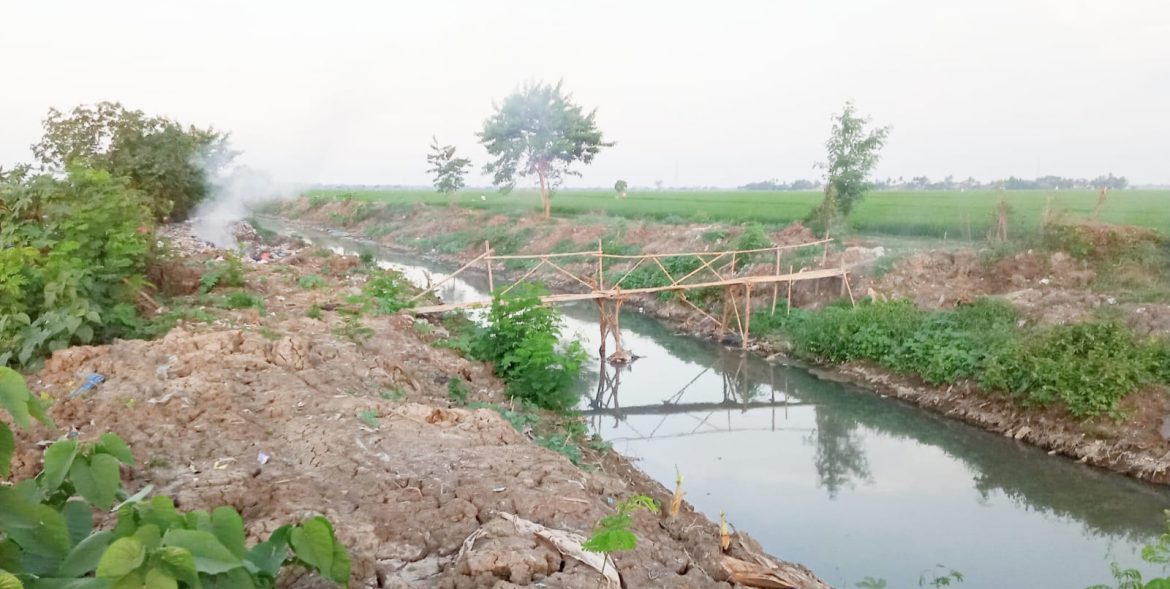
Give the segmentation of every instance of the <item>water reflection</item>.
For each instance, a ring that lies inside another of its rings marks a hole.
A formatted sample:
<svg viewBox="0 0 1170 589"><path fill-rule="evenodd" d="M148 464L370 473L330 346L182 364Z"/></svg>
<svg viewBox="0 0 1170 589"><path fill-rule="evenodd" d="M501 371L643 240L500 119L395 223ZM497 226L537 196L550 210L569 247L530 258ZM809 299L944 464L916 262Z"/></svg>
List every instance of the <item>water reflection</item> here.
<svg viewBox="0 0 1170 589"><path fill-rule="evenodd" d="M857 422L843 418L841 415L830 410L818 409L815 416L816 430L812 437L815 447L814 462L820 485L825 488L830 498L835 498L843 487L852 487L855 482L869 480L871 476L864 449L864 440L860 434Z"/></svg>

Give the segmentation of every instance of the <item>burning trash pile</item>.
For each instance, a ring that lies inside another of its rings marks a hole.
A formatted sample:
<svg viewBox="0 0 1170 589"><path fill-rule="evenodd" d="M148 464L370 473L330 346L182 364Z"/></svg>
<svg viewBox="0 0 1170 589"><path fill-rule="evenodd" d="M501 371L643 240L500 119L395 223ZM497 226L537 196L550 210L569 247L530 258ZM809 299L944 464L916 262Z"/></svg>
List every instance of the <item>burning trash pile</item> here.
<svg viewBox="0 0 1170 589"><path fill-rule="evenodd" d="M190 220L180 223L173 223L160 227L156 233L160 246L165 244L181 256L195 256L205 254L213 254L221 250L234 250L239 252L244 260L257 263L265 263L284 259L297 253L309 245L302 240L294 237L280 236L267 239L259 234L250 223L243 221L234 222L229 226L233 244L227 247L222 247L213 242L199 237L195 229L198 220Z"/></svg>

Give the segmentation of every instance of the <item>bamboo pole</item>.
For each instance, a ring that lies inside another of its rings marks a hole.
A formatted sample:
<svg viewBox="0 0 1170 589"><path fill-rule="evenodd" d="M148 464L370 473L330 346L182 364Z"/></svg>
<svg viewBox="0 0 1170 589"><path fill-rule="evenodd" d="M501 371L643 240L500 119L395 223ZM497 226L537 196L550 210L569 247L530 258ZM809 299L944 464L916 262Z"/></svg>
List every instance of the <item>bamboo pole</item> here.
<svg viewBox="0 0 1170 589"><path fill-rule="evenodd" d="M791 311L792 303L792 296L793 280L789 279L787 286L787 306L786 315L790 315ZM793 271L794 267L790 265L789 275L791 275Z"/></svg>
<svg viewBox="0 0 1170 589"><path fill-rule="evenodd" d="M412 302L424 296L439 286L452 279L472 265L478 262L488 255L485 253L468 262L462 266L453 273L437 283L433 284L430 288L419 293L407 301Z"/></svg>
<svg viewBox="0 0 1170 589"><path fill-rule="evenodd" d="M843 256L842 255L841 274L843 284L848 293L849 298L853 307L856 307L856 303L848 277Z"/></svg>
<svg viewBox="0 0 1170 589"><path fill-rule="evenodd" d="M515 282L503 290L500 294L502 296L509 292L519 284L523 282L537 271L542 266L546 263L546 261L542 261L532 268L522 276Z"/></svg>
<svg viewBox="0 0 1170 589"><path fill-rule="evenodd" d="M752 311L751 308L751 284L747 284L745 287L745 317L742 338L742 349L747 350L748 348L748 342L750 335L750 327Z"/></svg>
<svg viewBox="0 0 1170 589"><path fill-rule="evenodd" d="M771 309L771 316L774 316L777 303L779 283L775 282L773 285L773 293ZM779 277L781 270L781 251L778 247L776 250L775 265L775 275Z"/></svg>
<svg viewBox="0 0 1170 589"><path fill-rule="evenodd" d="M542 263L547 264L571 279L575 280L587 288L593 290L594 286L586 281L548 259L542 259Z"/></svg>
<svg viewBox="0 0 1170 589"><path fill-rule="evenodd" d="M602 243L602 239L598 238L597 263L597 284L599 289L604 289L603 259L604 255Z"/></svg>
<svg viewBox="0 0 1170 589"><path fill-rule="evenodd" d="M486 260L488 282L489 284L489 294L494 293L494 284L491 258ZM489 241L485 240L485 256L490 256L491 249Z"/></svg>

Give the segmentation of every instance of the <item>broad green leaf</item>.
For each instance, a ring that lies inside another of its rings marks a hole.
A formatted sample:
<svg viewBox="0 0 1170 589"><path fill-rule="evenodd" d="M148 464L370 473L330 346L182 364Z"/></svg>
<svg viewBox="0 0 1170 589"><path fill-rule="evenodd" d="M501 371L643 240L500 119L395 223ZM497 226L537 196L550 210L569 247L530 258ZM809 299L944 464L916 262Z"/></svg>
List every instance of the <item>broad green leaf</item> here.
<svg viewBox="0 0 1170 589"><path fill-rule="evenodd" d="M25 553L59 559L63 558L70 550L69 532L63 516L52 508L29 500L16 488L0 488L0 530L19 545Z"/></svg>
<svg viewBox="0 0 1170 589"><path fill-rule="evenodd" d="M120 473L117 459L107 454L93 454L88 464L82 460L75 460L69 472L70 478L79 494L97 508L105 510L111 509L117 492L121 487Z"/></svg>
<svg viewBox="0 0 1170 589"><path fill-rule="evenodd" d="M114 581L111 589L145 589L145 581L143 575L140 571L134 571L115 580Z"/></svg>
<svg viewBox="0 0 1170 589"><path fill-rule="evenodd" d="M154 487L153 484L148 484L133 495L129 497L114 507L112 511L118 512L125 506L136 504L140 502L152 492Z"/></svg>
<svg viewBox="0 0 1170 589"><path fill-rule="evenodd" d="M100 579L95 577L77 578L42 578L31 580L26 584L26 589L111 589L111 582L107 579Z"/></svg>
<svg viewBox="0 0 1170 589"><path fill-rule="evenodd" d="M4 570L0 570L0 589L24 589L23 585L19 579L14 575Z"/></svg>
<svg viewBox="0 0 1170 589"><path fill-rule="evenodd" d="M159 548L153 555L153 565L161 568L171 576L185 583L190 587L197 588L201 586L194 558L188 550L172 546Z"/></svg>
<svg viewBox="0 0 1170 589"><path fill-rule="evenodd" d="M212 532L220 542L239 558L244 558L246 554L244 522L235 509L229 506L220 506L213 510L211 516Z"/></svg>
<svg viewBox="0 0 1170 589"><path fill-rule="evenodd" d="M147 571L144 586L147 589L177 589L178 586L175 578L160 569L152 568Z"/></svg>
<svg viewBox="0 0 1170 589"><path fill-rule="evenodd" d="M212 528L210 516L206 511L197 509L187 513L185 517L187 529L211 532Z"/></svg>
<svg viewBox="0 0 1170 589"><path fill-rule="evenodd" d="M310 567L326 575L331 570L334 552L333 547L334 541L328 526L321 523L318 518L311 518L291 531L290 542L296 557Z"/></svg>
<svg viewBox="0 0 1170 589"><path fill-rule="evenodd" d="M11 461L14 455L15 449L15 438L10 428L4 423L0 421L0 478L7 479L11 473Z"/></svg>
<svg viewBox="0 0 1170 589"><path fill-rule="evenodd" d="M102 556L115 538L114 534L109 531L100 531L86 538L77 544L61 564L57 574L63 577L81 577L95 570Z"/></svg>
<svg viewBox="0 0 1170 589"><path fill-rule="evenodd" d="M40 400L35 397L30 395L27 406L29 412L32 417L44 425L50 428L55 428L56 426L52 419L47 414Z"/></svg>
<svg viewBox="0 0 1170 589"><path fill-rule="evenodd" d="M13 541L9 539L0 543L0 568L12 572L22 572L21 563L21 548Z"/></svg>
<svg viewBox="0 0 1170 589"><path fill-rule="evenodd" d="M93 517L89 505L83 501L77 500L69 500L63 507L61 512L65 520L69 533L71 546L75 546L89 536L92 530L93 522Z"/></svg>
<svg viewBox="0 0 1170 589"><path fill-rule="evenodd" d="M336 541L331 523L325 517L317 516L305 521L302 525L292 529L290 537L290 543L297 558L318 571L324 576L340 584L346 583L350 573L351 564L346 549Z"/></svg>
<svg viewBox="0 0 1170 589"><path fill-rule="evenodd" d="M254 589L256 586L255 579L243 568L237 568L222 574L210 575L205 575L201 576L204 589Z"/></svg>
<svg viewBox="0 0 1170 589"><path fill-rule="evenodd" d="M141 541L148 551L152 551L158 548L161 541L161 532L158 526L154 524L144 524L137 529L133 536Z"/></svg>
<svg viewBox="0 0 1170 589"><path fill-rule="evenodd" d="M141 524L154 524L164 531L173 528L183 526L183 518L177 511L171 498L164 495L158 495L151 498L149 502L139 504L136 508Z"/></svg>
<svg viewBox="0 0 1170 589"><path fill-rule="evenodd" d="M117 522L113 531L116 537L123 537L130 536L137 530L138 526L137 519L135 513L135 505L126 505L117 509Z"/></svg>
<svg viewBox="0 0 1170 589"><path fill-rule="evenodd" d="M199 530L191 530L171 529L164 536L162 541L164 546L172 546L188 550L194 558L197 571L201 573L216 574L244 566L242 561L228 550L214 535L208 532Z"/></svg>
<svg viewBox="0 0 1170 589"><path fill-rule="evenodd" d="M32 398L24 379L20 374L11 368L0 366L0 407L8 411L18 426L26 428L30 426L29 400Z"/></svg>
<svg viewBox="0 0 1170 589"><path fill-rule="evenodd" d="M274 578L279 571L283 563L288 556L289 542L292 526L285 525L276 529L266 541L257 544L249 551L246 558L262 572Z"/></svg>
<svg viewBox="0 0 1170 589"><path fill-rule="evenodd" d="M97 445L97 450L112 456L124 464L129 465L134 464L134 458L131 450L124 440L114 433L107 432L101 436Z"/></svg>
<svg viewBox="0 0 1170 589"><path fill-rule="evenodd" d="M46 449L43 457L44 469L39 478L40 485L47 492L52 492L59 488L74 462L79 448L78 442L74 440L61 440L55 442Z"/></svg>
<svg viewBox="0 0 1170 589"><path fill-rule="evenodd" d="M1164 578L1154 579L1150 581L1145 585L1143 589L1170 589L1170 579Z"/></svg>
<svg viewBox="0 0 1170 589"><path fill-rule="evenodd" d="M101 557L96 568L96 577L110 579L119 579L117 585L121 583L120 579L127 576L141 565L145 558L145 546L135 537L125 537L117 540L112 543Z"/></svg>

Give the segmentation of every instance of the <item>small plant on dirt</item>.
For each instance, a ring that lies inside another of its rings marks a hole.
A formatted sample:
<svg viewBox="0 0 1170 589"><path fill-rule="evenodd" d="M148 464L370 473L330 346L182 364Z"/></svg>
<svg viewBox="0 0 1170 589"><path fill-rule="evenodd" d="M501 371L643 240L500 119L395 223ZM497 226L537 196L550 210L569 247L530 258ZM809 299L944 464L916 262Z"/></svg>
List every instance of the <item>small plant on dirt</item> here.
<svg viewBox="0 0 1170 589"><path fill-rule="evenodd" d="M358 413L358 419L367 426L373 429L380 429L380 423L377 412L370 410L364 410Z"/></svg>
<svg viewBox="0 0 1170 589"><path fill-rule="evenodd" d="M318 288L326 285L326 281L323 277L313 274L302 275L298 280L298 284L301 288L310 289Z"/></svg>
<svg viewBox="0 0 1170 589"><path fill-rule="evenodd" d="M701 237L704 242L712 244L719 243L723 241L727 238L728 234L727 230L724 228L716 228L704 232Z"/></svg>
<svg viewBox="0 0 1170 589"><path fill-rule="evenodd" d="M359 261L364 265L369 266L373 265L376 259L376 253L373 249L367 248L363 248L359 253Z"/></svg>
<svg viewBox="0 0 1170 589"><path fill-rule="evenodd" d="M53 443L44 452L42 470L35 478L0 487L0 587L7 589L66 587L81 588L135 587L190 588L221 586L271 589L283 567L295 565L309 569L338 584L348 584L351 563L344 547L338 543L331 523L323 517L310 517L299 524L278 527L267 540L247 548L244 521L232 507L221 506L209 513L201 510L180 513L167 495L147 499L150 486L130 497L122 487L119 464L130 465L135 461L128 445L117 435L108 432L92 443L66 438ZM0 401L18 427L28 427L33 419L55 428L16 371L0 366ZM15 445L11 430L0 421L0 475L7 479ZM106 513L112 509L117 513L116 524L109 530L94 530L94 508Z"/></svg>
<svg viewBox="0 0 1170 589"><path fill-rule="evenodd" d="M320 305L314 303L310 307L306 312L306 317L317 320L322 320L323 311Z"/></svg>
<svg viewBox="0 0 1170 589"><path fill-rule="evenodd" d="M218 287L243 287L245 283L244 270L241 258L237 255L229 253L224 256L224 261L210 262L200 278L200 294L206 294Z"/></svg>
<svg viewBox="0 0 1170 589"><path fill-rule="evenodd" d="M263 298L255 294L244 292L234 292L227 295L224 299L224 306L229 309L236 309L255 308L262 314L266 313L266 307Z"/></svg>
<svg viewBox="0 0 1170 589"><path fill-rule="evenodd" d="M332 334L347 338L355 344L362 345L374 335L374 330L362 324L359 316L351 315L345 318L342 325L334 328Z"/></svg>
<svg viewBox="0 0 1170 589"><path fill-rule="evenodd" d="M625 552L634 550L637 545L637 536L630 530L632 522L631 514L641 508L655 514L659 512L659 508L655 500L645 495L635 495L618 503L616 513L605 517L601 519L589 538L582 544L582 548L588 551L600 553L609 556L616 552ZM609 562L607 557L604 562ZM602 572L604 575L604 563Z"/></svg>
<svg viewBox="0 0 1170 589"><path fill-rule="evenodd" d="M406 399L407 397L406 393L400 387L395 389L385 390L379 393L379 397L384 400L393 401L401 401Z"/></svg>
<svg viewBox="0 0 1170 589"><path fill-rule="evenodd" d="M366 305L381 314L392 314L411 306L409 300L413 288L410 282L399 272L378 269L371 271L369 277L362 290Z"/></svg>
<svg viewBox="0 0 1170 589"><path fill-rule="evenodd" d="M470 395L470 390L464 381L458 378L453 378L448 381L447 389L448 393L448 399L454 404L458 406L463 406L468 403Z"/></svg>

